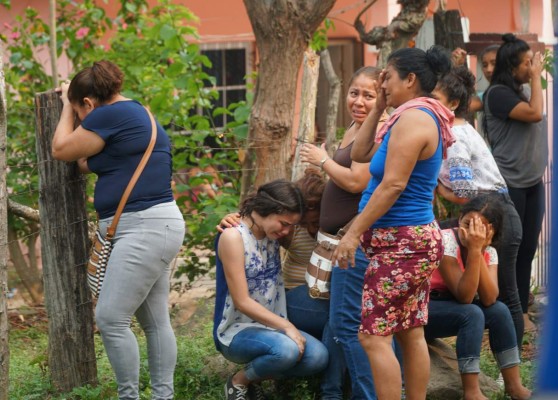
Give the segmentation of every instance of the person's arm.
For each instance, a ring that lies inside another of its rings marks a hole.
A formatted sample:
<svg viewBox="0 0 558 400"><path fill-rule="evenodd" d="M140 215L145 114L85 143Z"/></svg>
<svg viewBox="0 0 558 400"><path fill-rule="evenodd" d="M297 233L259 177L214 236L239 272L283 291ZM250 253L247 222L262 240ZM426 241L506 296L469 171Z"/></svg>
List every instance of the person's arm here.
<svg viewBox="0 0 558 400"><path fill-rule="evenodd" d="M380 144L375 143L376 134L384 111L374 107L368 115L362 124L358 129L355 138L354 144L351 150L351 159L358 162L369 163Z"/></svg>
<svg viewBox="0 0 558 400"><path fill-rule="evenodd" d="M74 123L75 115L72 107L67 97L67 91L69 84L63 83L61 87L61 97L63 104L63 109L52 142L52 155L54 159L65 161L75 161L81 158L87 158L101 152L105 145L105 142L100 136L93 132L85 129L80 125L74 131Z"/></svg>
<svg viewBox="0 0 558 400"><path fill-rule="evenodd" d="M92 172L89 168L87 158L81 158L77 160L77 162L79 171L83 174L88 174Z"/></svg>
<svg viewBox="0 0 558 400"><path fill-rule="evenodd" d="M482 266L480 270L479 281L479 286L478 290L479 298L482 304L487 307L495 303L498 297L499 293L497 270L498 266L497 263L493 263L487 264L483 255L483 261ZM492 252L496 253L495 249L492 248ZM496 254L495 256L496 260L497 258Z"/></svg>
<svg viewBox="0 0 558 400"><path fill-rule="evenodd" d="M466 58L467 54L466 50L463 49L459 47L457 47L452 51L451 56L452 63L454 66L458 66L465 65L466 63Z"/></svg>
<svg viewBox="0 0 558 400"><path fill-rule="evenodd" d="M444 255L440 264L439 269L441 275L449 291L451 292L458 302L465 304L471 303L474 299L477 292L483 305L488 306L494 303L498 295L498 287L493 285L488 275L489 271L484 260L484 245L486 242L487 234L486 229L479 217L470 220L470 224L467 229L459 227L464 237L464 245L467 249L467 258L465 267L465 271L462 271L455 257Z"/></svg>
<svg viewBox="0 0 558 400"><path fill-rule="evenodd" d="M446 286L458 302L464 304L468 304L472 302L477 291L479 279L479 271L478 267L480 262L480 257L475 251L468 255L468 265L465 272L461 270L457 259L454 257L446 255L443 256L438 269Z"/></svg>
<svg viewBox="0 0 558 400"><path fill-rule="evenodd" d="M335 184L344 190L351 193L361 193L366 187L370 178L370 174L368 170L369 165L355 162L352 162L349 168L342 166L329 157L324 144L319 147L305 142L301 149L301 160L322 168L323 170Z"/></svg>
<svg viewBox="0 0 558 400"><path fill-rule="evenodd" d="M445 199L451 202L452 203L461 205L467 203L470 199L457 196L453 191L445 186L440 182L439 181L436 189L437 193Z"/></svg>
<svg viewBox="0 0 558 400"><path fill-rule="evenodd" d="M382 180L372 195L365 207L355 220L340 242L333 256L333 261L338 263L341 268L345 268L349 265L355 265L354 254L360 237L369 227L389 210L406 187L410 176L423 151L429 144L438 142L438 129L433 119L426 113L419 110L412 109L404 112L400 117L398 121L392 128L385 163L385 172ZM346 254L348 258L342 258Z"/></svg>
<svg viewBox="0 0 558 400"><path fill-rule="evenodd" d="M524 122L533 123L541 121L543 117L543 99L541 78L542 68L542 55L538 51L534 56L531 68L531 97L529 102L521 101L510 111L509 118Z"/></svg>
<svg viewBox="0 0 558 400"><path fill-rule="evenodd" d="M376 134L380 126L381 121L387 106L386 101L385 89L382 88L385 77L385 72L381 71L378 79L375 83L375 85L377 96L374 106L363 123L359 128L356 135L354 144L351 150L351 159L357 162L366 163L369 163L376 151L380 144L375 143Z"/></svg>
<svg viewBox="0 0 558 400"><path fill-rule="evenodd" d="M472 162L475 156L473 146L468 142L468 138L464 137L461 131L454 130L453 131L457 139L455 143L447 149L447 157L443 162L440 176L437 191L441 196L452 203L461 205L467 203L469 199L476 196L478 192L478 188L474 178L475 174Z"/></svg>
<svg viewBox="0 0 558 400"><path fill-rule="evenodd" d="M252 299L249 295L248 286L245 271L245 266L244 247L241 235L236 229L227 229L221 234L218 245L218 256L222 262L227 286L235 307L243 314L265 326L285 332L288 336L296 342L301 353L304 351L305 339L291 322L267 309L261 304Z"/></svg>
<svg viewBox="0 0 558 400"><path fill-rule="evenodd" d="M234 227L239 225L241 221L240 213L236 212L234 213L230 213L228 214L224 217L222 219L216 227L217 231L222 233L227 228Z"/></svg>
<svg viewBox="0 0 558 400"><path fill-rule="evenodd" d="M482 101L480 97L476 95L471 96L471 100L469 106L469 111L471 112L475 112L482 111L483 107L483 105Z"/></svg>

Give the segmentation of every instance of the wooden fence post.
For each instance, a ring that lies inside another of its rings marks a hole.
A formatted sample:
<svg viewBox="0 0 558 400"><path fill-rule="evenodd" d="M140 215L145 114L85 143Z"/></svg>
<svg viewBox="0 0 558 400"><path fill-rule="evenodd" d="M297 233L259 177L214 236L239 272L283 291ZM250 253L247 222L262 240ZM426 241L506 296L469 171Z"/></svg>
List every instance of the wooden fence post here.
<svg viewBox="0 0 558 400"><path fill-rule="evenodd" d="M328 151L332 155L335 151L333 145L338 142L336 136L338 113L339 115L339 103L341 88L341 81L335 71L332 63L330 54L327 48L320 53L321 62L324 68L326 78L329 84L328 112L326 122L326 139L325 139Z"/></svg>
<svg viewBox="0 0 558 400"><path fill-rule="evenodd" d="M48 362L51 380L58 390L65 392L86 384L97 385L96 361L93 336L94 332L92 298L87 286L85 265L87 261L89 244L86 207L85 180L78 171L76 163L70 163L53 160L51 153L51 143L62 109L62 104L57 93L51 91L37 94L35 98L36 114L37 155L39 168L39 208L41 219L41 237L45 299L49 322Z"/></svg>
<svg viewBox="0 0 558 400"><path fill-rule="evenodd" d="M307 49L304 54L302 83L301 94L301 108L295 153L295 158L293 163L291 180L295 181L303 177L306 165L303 165L300 159L300 148L305 142L314 141L315 137L315 116L318 78L319 74L320 56L313 50Z"/></svg>

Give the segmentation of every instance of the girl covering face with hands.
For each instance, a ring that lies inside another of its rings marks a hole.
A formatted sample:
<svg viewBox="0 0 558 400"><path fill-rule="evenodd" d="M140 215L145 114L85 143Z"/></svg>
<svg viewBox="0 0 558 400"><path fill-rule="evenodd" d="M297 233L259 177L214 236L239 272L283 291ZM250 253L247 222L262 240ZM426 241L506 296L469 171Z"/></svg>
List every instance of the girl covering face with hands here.
<svg viewBox="0 0 558 400"><path fill-rule="evenodd" d="M498 300L498 257L496 251L491 245L501 239L501 229L504 222L504 208L499 195L489 194L473 198L461 208L458 228L443 230L444 253L439 269L433 273L431 281L431 291L429 307L429 321L425 329L426 338L437 338L457 336L456 347L459 370L461 374L465 400L487 400L479 387L480 357L484 329L488 327L489 333L490 345L504 379L506 393L513 399L529 399L532 393L522 385L519 370L520 357L512 317L508 308Z"/></svg>

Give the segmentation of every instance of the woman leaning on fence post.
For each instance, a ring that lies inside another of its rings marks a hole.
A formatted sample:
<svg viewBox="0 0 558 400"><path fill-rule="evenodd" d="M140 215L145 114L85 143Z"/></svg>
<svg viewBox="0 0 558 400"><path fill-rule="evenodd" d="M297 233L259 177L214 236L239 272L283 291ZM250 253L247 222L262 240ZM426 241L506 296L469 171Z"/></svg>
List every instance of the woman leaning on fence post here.
<svg viewBox="0 0 558 400"><path fill-rule="evenodd" d="M174 200L171 189L171 176L172 160L169 137L158 123L155 149L129 198L117 228L104 282L96 307L96 320L108 357L116 376L119 399L139 399L139 351L137 341L130 327L131 320L134 314L146 334L153 399L172 399L174 395L173 377L176 360L176 342L168 311L169 277L169 264L177 254L184 238L185 228L183 217ZM99 61L77 73L70 83L65 81L60 88L63 110L52 143L53 158L65 161L77 161L83 173L93 172L98 176L94 197L94 205L99 217L99 227L104 234L114 215L122 194L145 151L152 135L152 124L147 110L138 102L120 95L124 76L120 69L110 61ZM74 130L74 120L76 113L82 123Z"/></svg>

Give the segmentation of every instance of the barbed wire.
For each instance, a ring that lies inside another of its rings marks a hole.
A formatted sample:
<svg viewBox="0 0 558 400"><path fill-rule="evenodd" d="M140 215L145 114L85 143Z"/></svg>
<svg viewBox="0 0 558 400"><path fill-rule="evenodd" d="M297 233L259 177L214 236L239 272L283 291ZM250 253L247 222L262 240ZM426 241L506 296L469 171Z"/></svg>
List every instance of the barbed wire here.
<svg viewBox="0 0 558 400"><path fill-rule="evenodd" d="M228 137L232 136L241 141L258 142L283 142L284 138L250 138L246 136L235 134L231 128L215 126L215 125L207 129L201 129L203 131L213 131L218 136L223 136ZM173 127L179 128L179 130L165 128L168 132L185 135L192 135L199 131L200 129L188 128L171 121L170 124ZM14 108L17 110L29 112L31 114L36 114L36 110L50 110L54 108L41 106L35 107L29 107L19 106ZM212 148L213 150L222 150L222 147ZM194 149L199 149L199 147L190 147Z"/></svg>

